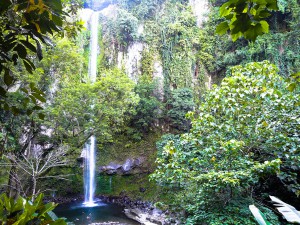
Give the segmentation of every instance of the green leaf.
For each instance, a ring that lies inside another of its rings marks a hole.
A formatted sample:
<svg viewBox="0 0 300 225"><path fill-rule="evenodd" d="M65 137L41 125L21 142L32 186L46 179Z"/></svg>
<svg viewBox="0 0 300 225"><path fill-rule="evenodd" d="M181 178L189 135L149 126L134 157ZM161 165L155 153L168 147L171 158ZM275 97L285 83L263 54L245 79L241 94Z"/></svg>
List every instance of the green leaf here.
<svg viewBox="0 0 300 225"><path fill-rule="evenodd" d="M35 97L31 95L29 95L30 98L34 104L37 104L37 101Z"/></svg>
<svg viewBox="0 0 300 225"><path fill-rule="evenodd" d="M36 51L37 51L35 46L30 43L29 41L21 40L20 41L21 43L33 52L36 53Z"/></svg>
<svg viewBox="0 0 300 225"><path fill-rule="evenodd" d="M42 96L39 94L34 92L33 94L32 92L32 96L33 96L37 99L42 102L46 102L46 99Z"/></svg>
<svg viewBox="0 0 300 225"><path fill-rule="evenodd" d="M48 212L53 210L53 209L58 205L51 202L46 204L45 204L42 210L40 211L39 212L38 216L42 216L46 213L48 213ZM43 120L45 116L41 113L39 114L38 114L40 119L42 119ZM50 216L49 213L48 215Z"/></svg>
<svg viewBox="0 0 300 225"><path fill-rule="evenodd" d="M39 60L42 60L43 59L42 48L42 47L39 41L37 40L36 39L37 49L37 53L36 51Z"/></svg>
<svg viewBox="0 0 300 225"><path fill-rule="evenodd" d="M262 25L259 23L257 23L257 24L248 29L244 34L244 36L245 38L254 42L256 40L257 36L261 35L263 33L262 29Z"/></svg>
<svg viewBox="0 0 300 225"><path fill-rule="evenodd" d="M232 34L231 35L232 41L234 42L239 38L243 36L242 32L238 32L240 33Z"/></svg>
<svg viewBox="0 0 300 225"><path fill-rule="evenodd" d="M296 87L297 86L295 82L292 83L291 83L287 86L287 90L290 90L288 91L293 92Z"/></svg>
<svg viewBox="0 0 300 225"><path fill-rule="evenodd" d="M36 110L43 110L43 107L39 106L35 105L37 106L35 106L31 109Z"/></svg>
<svg viewBox="0 0 300 225"><path fill-rule="evenodd" d="M231 4L231 2L229 1L225 3L220 7L220 15L221 17L225 17L225 16L229 15L232 10L232 8L228 6L232 5Z"/></svg>
<svg viewBox="0 0 300 225"><path fill-rule="evenodd" d="M251 212L255 218L259 225L271 225L270 222L267 221L263 213L254 205L250 205L249 208Z"/></svg>
<svg viewBox="0 0 300 225"><path fill-rule="evenodd" d="M294 79L298 80L300 77L300 72L297 72L293 74L290 76Z"/></svg>
<svg viewBox="0 0 300 225"><path fill-rule="evenodd" d="M2 87L0 85L0 94L2 97L6 96L7 91Z"/></svg>
<svg viewBox="0 0 300 225"><path fill-rule="evenodd" d="M266 7L271 10L279 10L277 2L277 0L266 0L267 4Z"/></svg>
<svg viewBox="0 0 300 225"><path fill-rule="evenodd" d="M58 16L54 14L52 15L52 19L55 24L55 25L60 26L64 25L63 24L63 22L61 18L61 17Z"/></svg>
<svg viewBox="0 0 300 225"><path fill-rule="evenodd" d="M32 74L33 73L33 69L29 63L27 62L29 61L23 60L24 65L27 71L28 72Z"/></svg>
<svg viewBox="0 0 300 225"><path fill-rule="evenodd" d="M8 86L9 86L13 83L14 79L10 74L11 73L7 72L4 74L4 83Z"/></svg>
<svg viewBox="0 0 300 225"><path fill-rule="evenodd" d="M269 31L269 24L264 20L260 21L260 22L262 29L263 33L268 33Z"/></svg>
<svg viewBox="0 0 300 225"><path fill-rule="evenodd" d="M43 113L39 113L38 116L41 120L44 120L45 116Z"/></svg>
<svg viewBox="0 0 300 225"><path fill-rule="evenodd" d="M219 24L216 28L216 33L220 35L222 35L226 33L229 28L229 26L227 22L223 22Z"/></svg>
<svg viewBox="0 0 300 225"><path fill-rule="evenodd" d="M14 49L14 51L16 51L18 53L19 57L23 59L26 58L27 54L27 50L26 49L22 44L18 44Z"/></svg>

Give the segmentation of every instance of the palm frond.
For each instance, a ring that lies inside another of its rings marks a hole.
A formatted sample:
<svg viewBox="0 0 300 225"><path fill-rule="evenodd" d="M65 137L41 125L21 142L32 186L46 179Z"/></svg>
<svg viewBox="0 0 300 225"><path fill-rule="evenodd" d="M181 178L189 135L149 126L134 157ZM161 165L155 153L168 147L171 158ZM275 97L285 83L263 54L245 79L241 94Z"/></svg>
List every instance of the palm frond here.
<svg viewBox="0 0 300 225"><path fill-rule="evenodd" d="M259 224L260 225L271 225L271 223L267 221L263 213L254 205L249 205L249 208L256 220Z"/></svg>
<svg viewBox="0 0 300 225"><path fill-rule="evenodd" d="M270 196L271 199L274 204L278 210L284 217L288 222L300 224L300 212L298 211L292 206L282 201L276 197L272 196Z"/></svg>

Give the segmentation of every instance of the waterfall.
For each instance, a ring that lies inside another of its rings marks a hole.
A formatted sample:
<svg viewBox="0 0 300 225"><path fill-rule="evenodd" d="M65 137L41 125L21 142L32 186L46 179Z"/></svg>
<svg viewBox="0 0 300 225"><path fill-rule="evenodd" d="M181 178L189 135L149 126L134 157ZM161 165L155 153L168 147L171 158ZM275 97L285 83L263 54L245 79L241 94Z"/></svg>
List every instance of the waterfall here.
<svg viewBox="0 0 300 225"><path fill-rule="evenodd" d="M95 177L96 145L96 140L94 136L91 136L89 140L85 145L85 157L84 165L85 163L84 172L84 205L91 207L97 205L94 200L95 189L96 189ZM91 33L90 46L89 70L89 77L91 82L94 83L96 80L97 67L98 39L98 12L94 12L91 16L90 23L90 29Z"/></svg>
<svg viewBox="0 0 300 225"><path fill-rule="evenodd" d="M98 23L99 13L97 12L95 12L91 15L90 24L91 37L90 42L90 50L89 69L89 77L91 82L94 83L96 80L97 64L98 46Z"/></svg>
<svg viewBox="0 0 300 225"><path fill-rule="evenodd" d="M86 156L85 154L85 159L84 178L84 205L89 206L93 206L95 205L94 198L95 186L96 188L95 181L95 137L91 136L89 140L90 143L86 143L85 150Z"/></svg>

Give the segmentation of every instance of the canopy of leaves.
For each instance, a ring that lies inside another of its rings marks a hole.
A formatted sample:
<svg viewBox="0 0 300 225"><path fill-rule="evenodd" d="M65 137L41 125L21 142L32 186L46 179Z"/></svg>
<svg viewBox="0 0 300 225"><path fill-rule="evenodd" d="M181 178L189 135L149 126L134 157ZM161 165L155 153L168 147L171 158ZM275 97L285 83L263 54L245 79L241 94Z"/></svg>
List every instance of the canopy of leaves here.
<svg viewBox="0 0 300 225"><path fill-rule="evenodd" d="M138 96L133 92L134 84L123 72L117 69L103 72L95 83L83 83L75 85L70 84L55 95L55 102L47 108L47 113L49 116L49 123L46 123L48 127L54 129L57 140L63 140L67 143L78 148L82 147L86 140L93 134L100 137L97 141L100 143L105 140L109 141L112 133L119 130L125 119L126 113L132 113L132 111L139 100Z"/></svg>
<svg viewBox="0 0 300 225"><path fill-rule="evenodd" d="M162 184L179 189L177 196L184 203L178 205L187 211L191 215L190 219L203 223L207 218L198 215L204 212L208 213L211 209L216 210L217 206L227 205L231 207L236 203L236 199L244 200L253 194L251 190L258 182L260 178L275 174L285 185L287 189L299 195L299 187L297 175L299 171L300 149L299 150L300 139L298 131L300 126L299 113L299 91L289 92L286 88L287 84L278 74L275 66L265 61L260 63L250 63L244 66L232 67L232 76L224 79L220 87L215 86L208 94L197 112L188 114L192 121L192 127L189 133L184 134L172 141L167 142L161 155L157 160L158 168L152 177Z"/></svg>
<svg viewBox="0 0 300 225"><path fill-rule="evenodd" d="M192 90L191 90L187 88L181 88L183 89L178 89L174 90L171 92L171 96L167 103L167 117L168 117L170 121L170 125L174 130L179 131L186 131L190 128L190 124L189 120L185 118L185 115L190 111L194 110L195 105L193 101L193 97Z"/></svg>
<svg viewBox="0 0 300 225"><path fill-rule="evenodd" d="M277 0L257 0L253 1L251 0L229 0L223 4L220 8L220 16L225 18L227 20L219 24L216 29L216 32L220 34L225 34L229 30L233 41L236 41L239 37L243 36L247 39L254 41L261 34L269 32L269 24L265 19L271 15L270 11L274 10L278 10Z"/></svg>
<svg viewBox="0 0 300 225"><path fill-rule="evenodd" d="M12 110L15 114L19 113L19 108L12 104L6 99L10 92L18 91L18 84L22 83L22 79L17 75L20 71L24 72L24 70L32 74L36 68L35 61L43 59L42 48L43 45L52 45L51 36L57 33L61 33L62 27L70 35L74 35L82 28L82 24L76 20L74 22L66 22L65 18L69 15L63 11L63 6L68 6L68 12L73 15L80 6L80 2L74 1L71 5L68 1L54 0L2 0L0 7L0 73L1 77L0 82L0 107L8 110ZM26 97L23 102L26 104L31 100L37 107L41 102L45 102L45 97L43 93L33 85L24 85L21 90ZM32 110L27 113L32 112Z"/></svg>
<svg viewBox="0 0 300 225"><path fill-rule="evenodd" d="M62 17L63 13L62 8L62 4L60 0L41 0L37 1L29 0L19 0L17 1L5 0L1 3L0 14L0 73L2 77L3 84L0 88L1 100L0 104L2 109L4 103L6 108L9 108L9 103L4 100L7 94L9 88L17 79L14 75L12 68L11 70L12 65L16 66L22 62L28 72L32 73L35 68L31 54L35 54L40 61L42 58L42 43L49 44L51 42L48 35L60 31L62 24ZM35 100L43 100L37 96L32 95Z"/></svg>

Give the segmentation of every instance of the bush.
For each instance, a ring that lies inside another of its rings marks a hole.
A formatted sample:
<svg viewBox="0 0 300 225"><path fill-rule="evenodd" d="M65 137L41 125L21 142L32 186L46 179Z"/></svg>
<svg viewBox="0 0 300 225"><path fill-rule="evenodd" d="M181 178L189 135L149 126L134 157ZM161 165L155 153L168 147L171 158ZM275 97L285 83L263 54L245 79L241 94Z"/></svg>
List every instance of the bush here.
<svg viewBox="0 0 300 225"><path fill-rule="evenodd" d="M0 224L16 224L20 225L33 224L38 224L61 225L66 225L67 223L62 219L57 218L55 214L52 211L57 205L53 203L49 203L45 204L42 202L43 194L41 194L32 202L26 199L19 197L15 200L6 196L6 194L2 194L0 197Z"/></svg>

